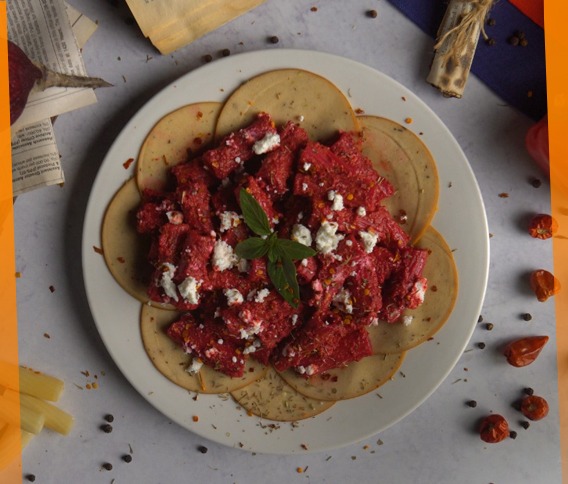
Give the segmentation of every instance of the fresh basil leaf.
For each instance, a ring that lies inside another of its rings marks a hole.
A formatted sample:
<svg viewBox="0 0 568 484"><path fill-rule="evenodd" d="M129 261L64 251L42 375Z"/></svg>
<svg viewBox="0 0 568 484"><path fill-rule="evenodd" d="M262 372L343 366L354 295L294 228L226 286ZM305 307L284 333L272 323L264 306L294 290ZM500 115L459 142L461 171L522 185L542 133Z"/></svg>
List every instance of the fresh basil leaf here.
<svg viewBox="0 0 568 484"><path fill-rule="evenodd" d="M262 207L255 198L244 189L240 189L239 199L244 218L246 224L252 231L258 235L265 235L267 236L271 234L271 230L268 218Z"/></svg>
<svg viewBox="0 0 568 484"><path fill-rule="evenodd" d="M246 259L254 259L262 257L268 252L269 246L266 240L259 237L252 237L238 243L235 249L236 254L241 258Z"/></svg>
<svg viewBox="0 0 568 484"><path fill-rule="evenodd" d="M304 259L315 255L316 251L310 247L293 240L287 239L282 239L277 239L277 244L281 251L292 260Z"/></svg>
<svg viewBox="0 0 568 484"><path fill-rule="evenodd" d="M297 307L299 302L299 289L296 277L296 272L294 264L289 258L284 257L274 262L269 260L267 267L267 271L271 281L281 296L293 307Z"/></svg>

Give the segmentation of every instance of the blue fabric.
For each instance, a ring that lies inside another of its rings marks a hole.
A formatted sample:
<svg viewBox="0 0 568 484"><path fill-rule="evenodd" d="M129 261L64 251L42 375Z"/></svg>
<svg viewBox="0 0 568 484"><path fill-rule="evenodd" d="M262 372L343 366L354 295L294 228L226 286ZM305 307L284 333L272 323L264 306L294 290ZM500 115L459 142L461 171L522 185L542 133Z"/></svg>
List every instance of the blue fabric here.
<svg viewBox="0 0 568 484"><path fill-rule="evenodd" d="M523 14L515 7L505 0L497 0L487 17L495 20L495 26L484 25L487 35L495 40L495 44L490 46L480 37L471 70L474 74L509 105L513 106L534 120L539 120L547 111L544 33L543 29ZM439 26L447 6L447 1L439 0L387 0L425 32L435 38ZM525 47L509 45L508 40L516 31L523 31L529 44ZM463 95L467 97L467 84ZM532 97L527 94L532 91Z"/></svg>

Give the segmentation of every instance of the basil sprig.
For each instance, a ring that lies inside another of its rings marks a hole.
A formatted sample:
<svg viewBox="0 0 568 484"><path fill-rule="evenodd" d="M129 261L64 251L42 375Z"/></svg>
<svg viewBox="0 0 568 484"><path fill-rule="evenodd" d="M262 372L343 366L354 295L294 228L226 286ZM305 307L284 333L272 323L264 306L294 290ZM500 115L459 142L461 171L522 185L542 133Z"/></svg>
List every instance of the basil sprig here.
<svg viewBox="0 0 568 484"><path fill-rule="evenodd" d="M292 240L279 238L276 233L271 230L268 218L262 207L255 198L244 189L240 189L239 200L245 223L258 237L251 237L237 244L235 251L238 256L245 259L254 259L267 256L267 270L269 278L281 296L293 307L297 307L299 303L299 289L294 261L312 256L316 253L312 248Z"/></svg>

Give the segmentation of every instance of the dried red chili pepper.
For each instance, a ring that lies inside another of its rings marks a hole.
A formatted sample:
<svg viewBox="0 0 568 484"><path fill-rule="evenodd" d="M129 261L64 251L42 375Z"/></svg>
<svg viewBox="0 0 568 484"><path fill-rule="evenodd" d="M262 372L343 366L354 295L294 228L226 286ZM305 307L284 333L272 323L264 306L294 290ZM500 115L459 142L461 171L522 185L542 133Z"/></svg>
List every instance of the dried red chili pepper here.
<svg viewBox="0 0 568 484"><path fill-rule="evenodd" d="M510 342L505 348L503 352L507 359L507 362L513 366L518 367L526 366L534 362L549 339L549 336L532 336L523 338Z"/></svg>
<svg viewBox="0 0 568 484"><path fill-rule="evenodd" d="M480 437L484 442L491 443L497 443L502 441L509 436L509 426L505 418L498 414L493 414L484 418L481 422L479 431L480 433Z"/></svg>
<svg viewBox="0 0 568 484"><path fill-rule="evenodd" d="M559 292L561 287L557 278L551 272L541 269L532 272L530 278L530 286L540 302L546 301L549 297L553 296Z"/></svg>
<svg viewBox="0 0 568 484"><path fill-rule="evenodd" d="M521 411L525 417L531 420L538 420L542 419L548 415L549 410L549 406L546 400L542 397L534 395L528 395L522 399L521 404Z"/></svg>
<svg viewBox="0 0 568 484"><path fill-rule="evenodd" d="M546 214L538 214L531 219L528 230L531 237L541 239L548 239L555 235L558 229L558 224L556 220L550 215Z"/></svg>

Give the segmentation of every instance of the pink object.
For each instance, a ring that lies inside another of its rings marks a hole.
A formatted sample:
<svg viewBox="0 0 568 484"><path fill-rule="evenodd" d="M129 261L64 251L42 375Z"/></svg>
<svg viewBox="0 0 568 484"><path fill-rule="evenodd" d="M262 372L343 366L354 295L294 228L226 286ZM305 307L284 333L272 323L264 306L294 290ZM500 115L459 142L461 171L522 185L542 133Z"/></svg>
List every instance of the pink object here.
<svg viewBox="0 0 568 484"><path fill-rule="evenodd" d="M546 115L541 120L529 129L526 136L525 142L527 150L531 156L545 173L548 175L550 174L549 157L548 121L547 116Z"/></svg>

